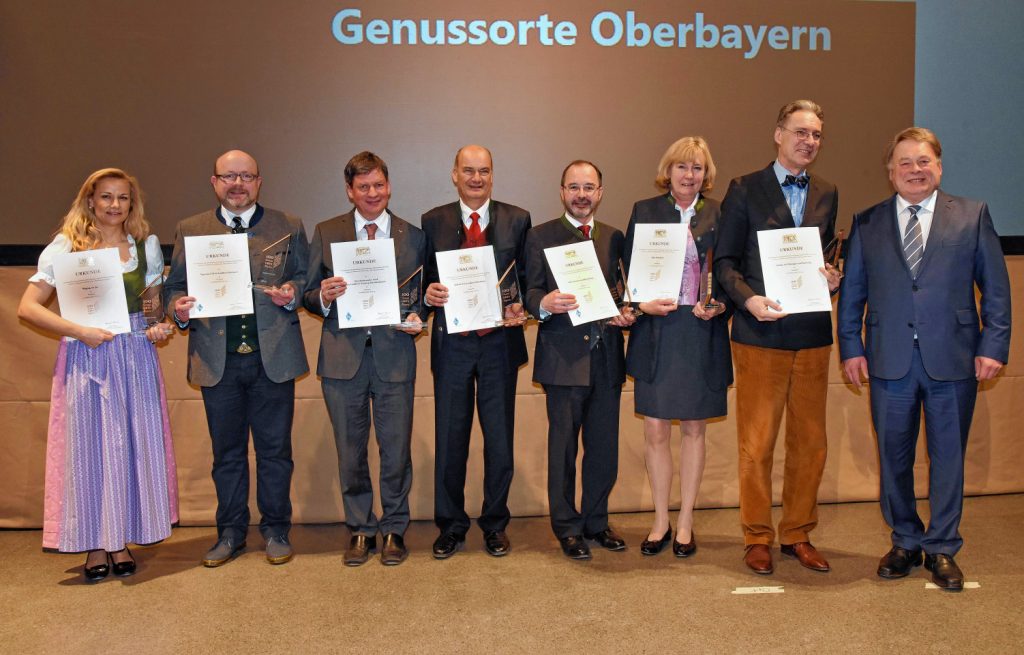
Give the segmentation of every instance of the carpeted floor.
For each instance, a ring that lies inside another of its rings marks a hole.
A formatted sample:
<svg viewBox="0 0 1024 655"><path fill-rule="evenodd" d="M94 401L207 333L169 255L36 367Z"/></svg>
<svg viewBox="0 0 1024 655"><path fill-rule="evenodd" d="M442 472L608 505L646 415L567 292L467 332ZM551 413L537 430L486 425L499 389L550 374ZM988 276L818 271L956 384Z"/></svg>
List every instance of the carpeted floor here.
<svg viewBox="0 0 1024 655"><path fill-rule="evenodd" d="M250 532L248 553L218 569L203 569L197 562L215 538L213 528L179 528L164 544L135 550L140 569L136 576L86 585L80 576L84 556L41 552L39 531L0 531L3 559L0 565L0 653L532 653L583 651L603 653L1024 653L1024 576L1014 564L1024 528L1024 495L970 498L965 505L964 547L957 559L970 581L981 585L956 594L926 588L928 573L922 568L899 582L876 578L877 559L888 549L888 535L876 503L822 505L815 543L832 562L833 572L822 575L802 568L792 559L777 560L774 576L757 576L744 569L736 509L699 511L695 522L699 551L693 559L677 561L668 550L655 558L641 557L637 546L647 533L652 514L617 514L611 521L630 544L624 554L595 550L591 562L571 562L561 555L546 518L515 519L509 529L514 551L500 560L484 553L479 531L471 531L464 550L445 562L432 560L429 550L437 531L427 522L414 523L405 540L413 552L401 567L382 567L376 558L360 568L344 568L339 555L349 536L344 526L298 526L291 534L298 556L288 565L272 567L263 560L262 540L254 527ZM747 587L781 587L782 593L733 593Z"/></svg>

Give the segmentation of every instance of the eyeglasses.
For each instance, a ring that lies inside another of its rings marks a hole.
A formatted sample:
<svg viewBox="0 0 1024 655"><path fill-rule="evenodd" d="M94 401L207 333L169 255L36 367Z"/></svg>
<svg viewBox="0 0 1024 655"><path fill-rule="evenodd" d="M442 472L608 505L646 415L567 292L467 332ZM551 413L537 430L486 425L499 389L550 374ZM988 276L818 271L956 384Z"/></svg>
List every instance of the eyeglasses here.
<svg viewBox="0 0 1024 655"><path fill-rule="evenodd" d="M780 126L780 128L795 135L798 139L802 141L810 139L815 142L820 142L823 136L821 132L817 131L812 132L802 128L800 128L793 130L783 126Z"/></svg>
<svg viewBox="0 0 1024 655"><path fill-rule="evenodd" d="M564 185L562 188L574 195L582 191L586 195L591 195L602 187L592 184L587 184L581 185L573 183L574 184Z"/></svg>
<svg viewBox="0 0 1024 655"><path fill-rule="evenodd" d="M239 178L244 183L250 183L256 180L260 175L247 172L240 173L230 172L229 173L219 174L215 174L215 177L221 181L228 184L233 183Z"/></svg>

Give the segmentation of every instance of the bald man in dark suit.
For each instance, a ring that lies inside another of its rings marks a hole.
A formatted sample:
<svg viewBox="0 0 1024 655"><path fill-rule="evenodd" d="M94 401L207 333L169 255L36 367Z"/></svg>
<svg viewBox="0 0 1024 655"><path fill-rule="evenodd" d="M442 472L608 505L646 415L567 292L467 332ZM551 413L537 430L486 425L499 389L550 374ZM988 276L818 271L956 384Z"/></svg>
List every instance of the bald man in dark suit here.
<svg viewBox="0 0 1024 655"><path fill-rule="evenodd" d="M509 270L507 280L523 290L525 283L525 240L531 225L530 214L519 207L491 199L493 172L491 152L480 145L467 145L457 152L451 176L460 200L433 209L423 215L421 225L428 238L426 270L426 311L435 310L431 346L431 366L434 376L435 404L435 470L434 503L435 523L440 531L432 550L434 558L445 559L453 555L464 541L471 522L465 508L464 492L475 399L484 440L484 498L477 524L483 532L485 549L491 556L504 556L510 551L511 543L505 532L510 518L508 497L514 471L513 450L516 387L519 369L528 359L522 324L526 321L521 299L511 298L504 327L451 334L446 329L445 307L449 291L439 280L435 252L492 245L498 276Z"/></svg>

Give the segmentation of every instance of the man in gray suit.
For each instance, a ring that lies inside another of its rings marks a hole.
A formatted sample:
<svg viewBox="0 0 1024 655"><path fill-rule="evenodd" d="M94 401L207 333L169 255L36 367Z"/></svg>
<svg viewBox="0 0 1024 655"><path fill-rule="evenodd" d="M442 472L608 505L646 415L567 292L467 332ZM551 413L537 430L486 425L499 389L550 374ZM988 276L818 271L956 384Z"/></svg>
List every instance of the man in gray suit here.
<svg viewBox="0 0 1024 655"><path fill-rule="evenodd" d="M403 537L409 523L408 497L412 475L410 449L416 358L414 338L421 330L421 297L416 293L404 318L409 327L397 328L385 325L370 327L340 328L337 299L347 291L347 280L334 272L331 243L389 238L393 241L398 279L415 287L422 274L426 245L424 232L386 210L391 193L386 163L374 154L365 151L353 156L344 169L346 192L355 209L317 225L310 250L309 279L302 298L306 309L324 318L317 372L322 379L323 394L334 430L346 523L353 534L344 558L346 566L361 566L376 549L376 532L384 534L380 560L386 565L398 565L408 556ZM379 521L373 510L373 491L367 458L371 409L380 456L380 489L382 512Z"/></svg>
<svg viewBox="0 0 1024 655"><path fill-rule="evenodd" d="M180 328L189 332L188 381L201 388L213 449L213 475L218 501L216 516L219 539L202 560L207 568L223 565L244 549L249 516L248 501L249 492L248 439L252 432L257 468L257 504L261 514L260 530L266 541L266 559L272 564L284 564L293 557L288 535L291 524L290 481L293 468L291 441L295 378L309 371L296 310L298 292L305 286L308 245L301 220L257 203L262 180L256 160L245 152L232 150L217 158L211 183L221 206L181 221L177 229L170 272L164 287L167 309ZM268 290L254 290L254 314L190 319L195 298L188 295L184 237L244 232L248 237L251 274L256 280L267 257L284 257L283 282Z"/></svg>
<svg viewBox="0 0 1024 655"><path fill-rule="evenodd" d="M900 132L890 145L887 158L890 180L897 194L854 216L838 313L838 338L845 375L857 387L869 376L872 417L879 445L882 514L892 529L892 548L880 561L877 573L882 578L902 578L923 561L937 587L956 592L963 588L963 574L953 558L963 544L958 529L962 511L965 453L979 382L993 378L1007 361L1010 341L1010 285L1001 247L986 203L949 195L939 188L942 171L940 142L930 130L913 126ZM914 458L923 409L929 460L930 521L926 529L917 511L914 490ZM980 290L980 321L975 290Z"/></svg>

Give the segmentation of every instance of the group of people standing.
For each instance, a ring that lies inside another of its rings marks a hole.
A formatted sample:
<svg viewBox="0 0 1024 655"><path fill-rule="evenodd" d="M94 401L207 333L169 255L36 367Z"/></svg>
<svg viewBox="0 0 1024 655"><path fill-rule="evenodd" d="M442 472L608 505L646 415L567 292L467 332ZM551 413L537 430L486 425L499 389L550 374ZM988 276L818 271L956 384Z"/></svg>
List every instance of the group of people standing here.
<svg viewBox="0 0 1024 655"><path fill-rule="evenodd" d="M475 411L483 432L484 496L477 523L490 556L508 555L516 385L527 351L522 325L531 314L539 321L532 378L546 391L549 504L552 528L567 558L590 559L590 543L617 552L626 542L608 523L608 499L617 478L620 395L627 373L635 379L635 412L643 416L646 461L655 509L653 524L639 551L653 557L669 547L681 559L697 552L692 515L704 468L706 420L726 414L726 396L735 372L741 517L747 567L759 574L773 573L772 545L813 571L829 571L829 562L809 541L817 522L817 493L826 458L825 405L833 329L828 311L788 315L766 294L757 234L763 230L813 226L825 246L836 236L837 187L808 171L821 146L824 113L813 101L797 100L781 108L773 133L778 157L764 169L732 180L721 204L705 195L714 185L716 167L705 139L687 136L670 145L658 165L656 196L635 204L625 233L595 218L603 195L602 172L592 161L575 160L564 168L559 188L565 213L534 228L527 210L492 199L493 165L490 151L474 144L457 151L451 177L460 199L424 213L419 229L388 210L391 191L387 164L371 152L357 153L344 168L345 188L354 209L319 224L309 244L301 220L257 203L262 178L254 158L236 149L217 158L211 182L220 206L179 223L164 297L169 318L189 335L189 382L201 388L213 448L218 540L202 559L209 568L225 564L245 548L248 523L248 434L256 453L257 505L269 563L289 562L291 438L295 379L309 371L296 312L299 306L324 319L317 368L334 433L346 523L352 533L343 563L359 566L378 550L385 566L405 561L412 469L410 457L416 336L434 311L431 351L435 406L434 558L448 559L462 547L472 523L465 507L466 470ZM820 271L830 291L839 293L838 335L844 371L855 386L870 377L872 414L880 448L883 516L892 528L892 548L878 564L880 577L902 577L923 562L941 588L962 589L963 577L953 558L959 549L964 455L978 381L993 378L1007 359L1010 327L1009 282L999 243L986 205L940 192L941 147L931 131L912 127L896 136L885 159L896 195L854 217L844 273L827 263ZM72 552L87 551L86 579L135 572L128 545L166 539L177 508L173 453L155 344L173 332L169 321L125 336L75 325L44 307L54 288L51 263L55 253L118 247L129 297L163 270L158 244L148 230L137 182L121 170L103 169L87 179L55 240L45 250L18 312L27 322L63 336L54 381L48 450L45 545ZM636 224L685 224L689 235L678 296L638 303L623 302L615 318L572 325L577 298L559 289L543 249L591 241L609 290L626 286ZM183 238L232 232L248 234L254 275L264 247L288 236L285 283L255 293L252 315L191 319ZM333 268L331 243L392 238L400 281L423 269L424 293L414 298L401 325L342 329L336 302L349 285ZM506 307L503 325L464 333L447 333L444 314L450 291L440 282L435 252L492 245L498 271L514 270L523 299ZM927 530L918 516L913 492L913 456L923 407L931 465L931 518ZM772 521L771 467L782 416L786 417L782 522ZM668 513L674 473L670 427L680 422L680 511L673 530ZM367 452L372 421L380 455L380 517L375 514ZM701 280L713 271L712 303L700 297ZM581 503L576 502L577 456L582 439ZM981 290L980 322L974 288Z"/></svg>

